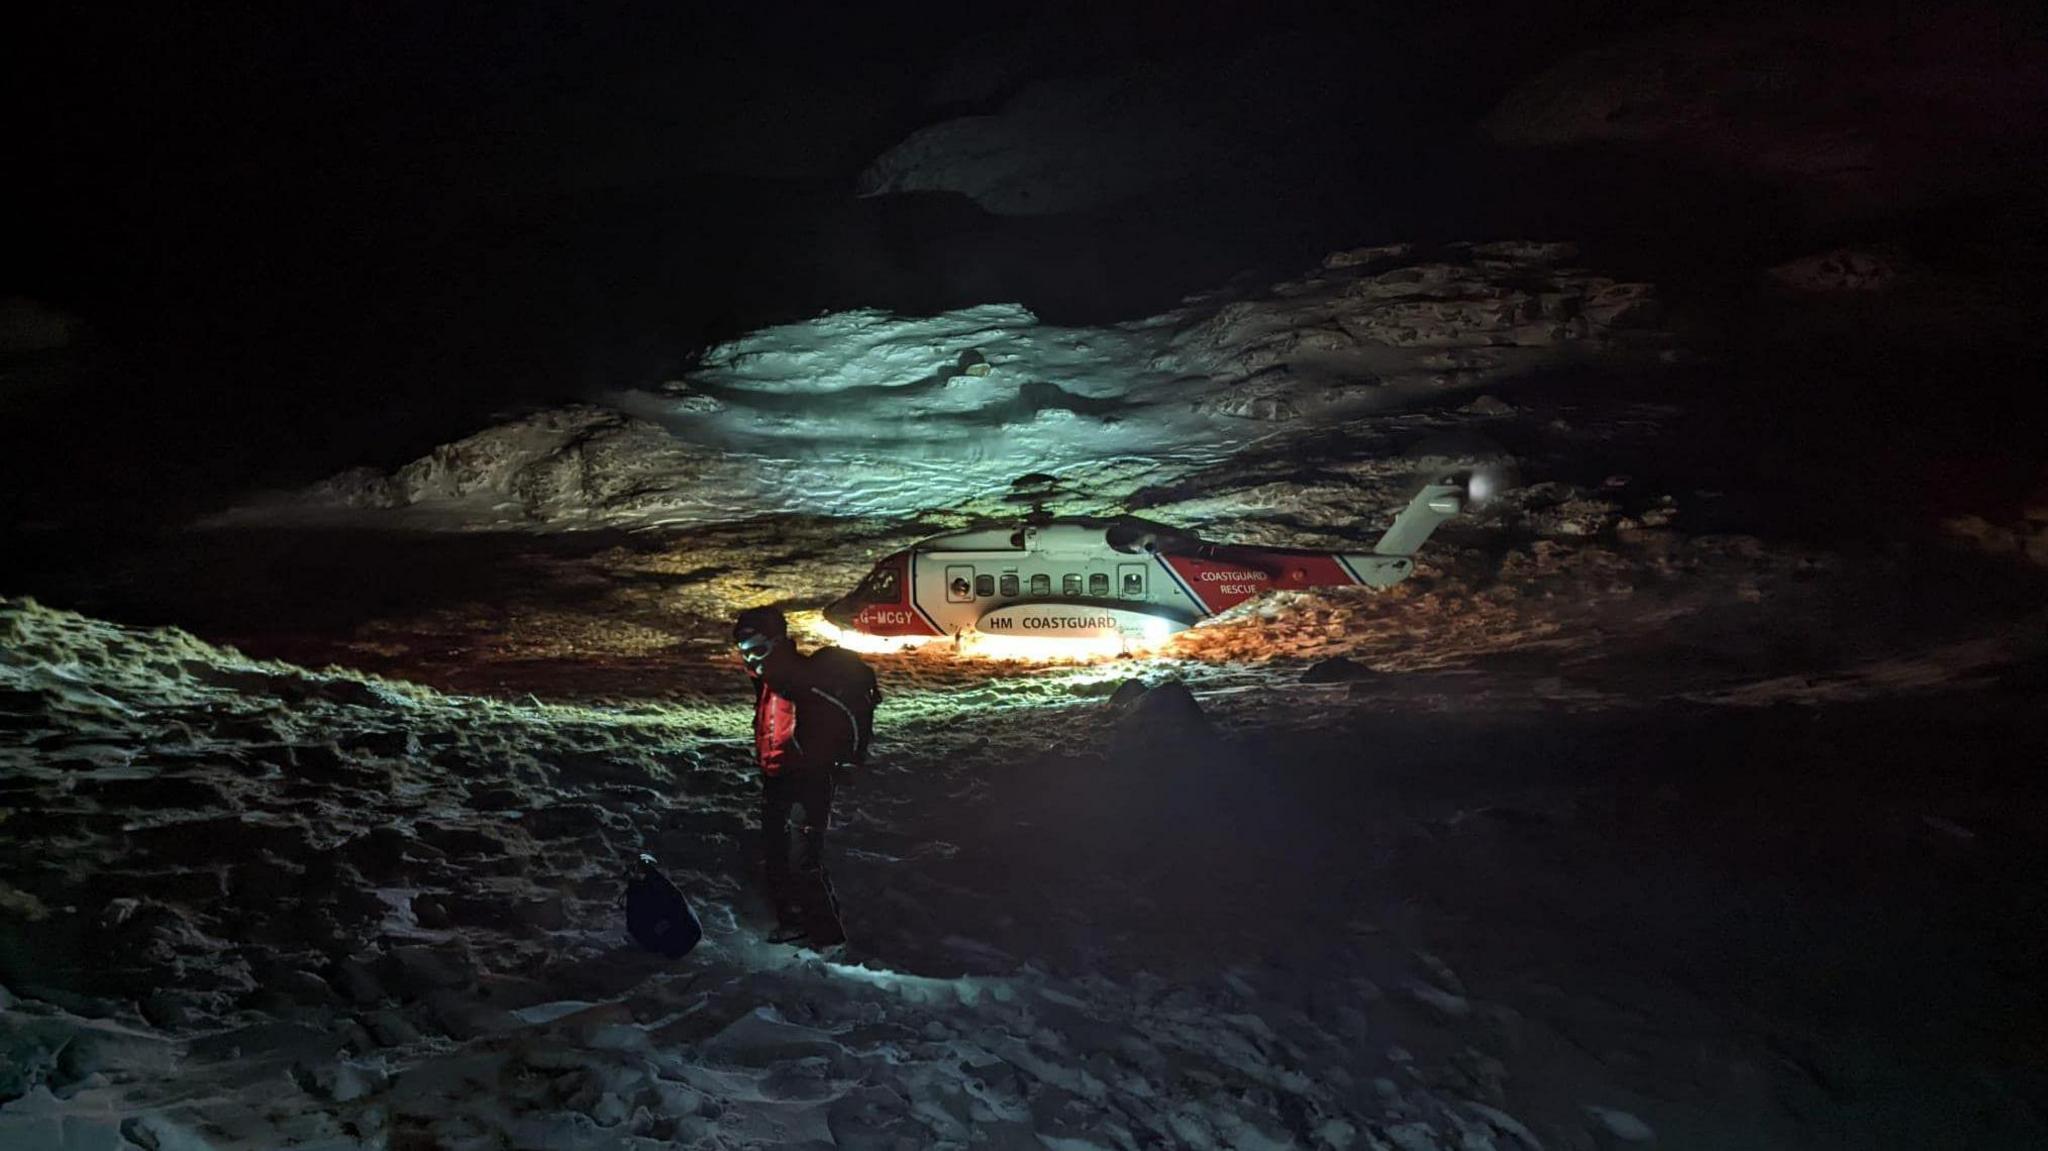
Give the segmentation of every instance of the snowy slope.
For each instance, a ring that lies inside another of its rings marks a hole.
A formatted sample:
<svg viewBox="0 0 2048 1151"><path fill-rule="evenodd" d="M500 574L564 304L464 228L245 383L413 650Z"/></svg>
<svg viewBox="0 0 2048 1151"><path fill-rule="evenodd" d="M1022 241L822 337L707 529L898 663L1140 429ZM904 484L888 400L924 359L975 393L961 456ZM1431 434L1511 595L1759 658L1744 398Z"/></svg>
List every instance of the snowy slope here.
<svg viewBox="0 0 2048 1151"><path fill-rule="evenodd" d="M844 850L900 875L914 914L887 908L925 943L918 973L830 962L766 945L748 921L740 840L755 788L738 748L698 734L740 727L738 711L715 705L608 710L485 702L372 679L253 661L173 631L128 630L22 601L0 601L0 777L16 832L1 845L0 1144L11 1148L540 1147L1534 1147L1491 1104L1424 1087L1439 1029L1396 1036L1362 959L1316 991L1251 967L1183 978L1018 949L1030 933L974 939L980 896L951 888L938 855L906 856L884 807L863 809L846 830ZM660 852L698 901L712 936L685 962L666 963L624 946L615 905L620 870L642 847ZM952 924L952 933L916 931L920 917Z"/></svg>
<svg viewBox="0 0 2048 1151"><path fill-rule="evenodd" d="M693 370L656 391L619 393L607 404L539 412L445 446L392 474L351 471L301 492L257 501L222 518L228 523L370 520L421 526L582 526L693 524L773 512L899 516L962 506L1005 491L1017 477L1040 472L1087 485L1111 500L1231 459L1251 447L1274 448L1366 414L1431 402L1442 391L1489 386L1542 367L1589 358L1620 364L1657 347L1654 292L1573 266L1569 244L1499 243L1421 252L1402 246L1335 253L1304 277L1251 291L1216 293L1159 316L1099 328L1049 325L1018 305L992 304L924 318L855 310L761 330L709 350Z"/></svg>
<svg viewBox="0 0 2048 1151"><path fill-rule="evenodd" d="M841 803L832 856L856 950L836 962L765 944L750 884L755 783L745 748L746 698L734 669L686 646L661 651L670 679L636 673L637 704L573 706L445 694L397 681L250 659L176 631L126 628L14 599L0 607L0 1147L75 1148L1151 1147L1474 1148L1802 1145L1926 1118L1896 1102L1907 1086L2025 1147L2037 1135L2008 1069L1917 1051L1922 1038L1803 1020L1803 998L1838 981L1846 959L1820 956L1814 985L1788 973L1772 1015L1699 979L1707 959L1744 952L1750 922L1793 914L1800 930L1864 930L1863 906L1791 891L1828 842L1851 842L1858 870L1880 849L1910 876L2020 833L1940 781L1839 815L1827 838L1810 815L1784 829L1794 870L1764 893L1711 859L1755 850L1670 791L1714 783L1715 771L1649 770L1625 743L1611 775L1584 766L1652 704L1707 755L1752 715L1783 724L1790 703L1917 709L2013 667L2013 636L1834 670L1799 651L1798 569L1742 541L1686 546L1670 539L1637 555L1545 542L1510 558L1515 588L1464 586L1457 572L1399 597L1276 600L1198 634L1172 663L1027 667L918 654L885 661L884 757ZM669 964L627 946L616 905L624 868L639 850L656 852L697 902L711 935L692 957ZM1835 739L1789 740L1794 793ZM1627 587L1655 567L1686 571L1690 590ZM577 632L570 660L605 663L604 633ZM1182 678L1122 705L1131 673ZM1778 936L1763 934L1771 980L1785 967ZM1882 946L1868 953L1884 972L1905 958Z"/></svg>

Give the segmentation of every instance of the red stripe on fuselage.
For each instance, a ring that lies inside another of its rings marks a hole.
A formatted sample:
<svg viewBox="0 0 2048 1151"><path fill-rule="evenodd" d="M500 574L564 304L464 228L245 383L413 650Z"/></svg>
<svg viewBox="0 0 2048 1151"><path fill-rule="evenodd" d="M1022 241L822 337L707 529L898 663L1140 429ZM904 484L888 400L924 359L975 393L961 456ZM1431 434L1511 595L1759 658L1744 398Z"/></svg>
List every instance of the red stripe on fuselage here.
<svg viewBox="0 0 2048 1151"><path fill-rule="evenodd" d="M1331 553L1246 552L1222 560L1170 554L1163 559L1210 613L1219 613L1266 592L1330 586L1352 586L1357 583Z"/></svg>

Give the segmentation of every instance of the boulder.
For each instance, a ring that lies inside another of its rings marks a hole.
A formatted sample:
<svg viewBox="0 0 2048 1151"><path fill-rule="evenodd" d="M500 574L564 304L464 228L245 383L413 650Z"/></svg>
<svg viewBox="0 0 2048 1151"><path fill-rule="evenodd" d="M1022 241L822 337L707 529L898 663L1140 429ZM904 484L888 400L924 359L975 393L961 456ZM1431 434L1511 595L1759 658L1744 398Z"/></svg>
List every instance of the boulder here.
<svg viewBox="0 0 2048 1151"><path fill-rule="evenodd" d="M1149 687L1131 679L1120 687L1108 703L1116 713L1113 722L1113 739L1118 742L1173 743L1214 738L1213 728L1191 691L1182 681L1172 679Z"/></svg>
<svg viewBox="0 0 2048 1151"><path fill-rule="evenodd" d="M1149 687L1141 680L1132 677L1118 684L1107 700L1107 704L1111 709L1126 710L1145 694Z"/></svg>
<svg viewBox="0 0 2048 1151"><path fill-rule="evenodd" d="M386 993L383 981L373 967L372 961L363 957L344 956L330 963L326 976L327 982L347 1001L360 1005L374 1005L385 1001Z"/></svg>

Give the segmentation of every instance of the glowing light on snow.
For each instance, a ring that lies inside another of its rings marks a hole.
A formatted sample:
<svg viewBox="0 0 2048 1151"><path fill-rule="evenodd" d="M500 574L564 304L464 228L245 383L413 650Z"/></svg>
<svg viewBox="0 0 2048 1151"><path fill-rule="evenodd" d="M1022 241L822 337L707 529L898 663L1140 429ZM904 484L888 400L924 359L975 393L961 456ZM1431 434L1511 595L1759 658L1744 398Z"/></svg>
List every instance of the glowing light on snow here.
<svg viewBox="0 0 2048 1151"><path fill-rule="evenodd" d="M952 642L949 636L915 636L885 637L841 627L821 618L809 623L809 629L824 642L863 654L889 654L922 647L936 643Z"/></svg>
<svg viewBox="0 0 2048 1151"><path fill-rule="evenodd" d="M981 1002L985 995L1001 1000L1015 997L1001 982L970 976L946 979L921 976L824 960L820 962L824 970L840 978L868 984L892 993L910 1002L941 1004L961 1003L971 1005Z"/></svg>
<svg viewBox="0 0 2048 1151"><path fill-rule="evenodd" d="M1467 485L1468 496L1475 503L1481 503L1491 498L1495 491L1495 482L1490 473L1482 469L1472 473Z"/></svg>
<svg viewBox="0 0 2048 1151"><path fill-rule="evenodd" d="M1133 648L1121 635L1110 633L1095 636L1054 638L970 633L963 637L961 650L965 653L993 659L1035 662L1089 662L1117 657L1131 652Z"/></svg>
<svg viewBox="0 0 2048 1151"><path fill-rule="evenodd" d="M1141 635L1125 635L1115 632L1079 637L1034 637L990 634L971 630L958 637L944 636L883 637L844 628L819 618L803 622L820 641L866 654L887 654L922 648L941 650L950 646L961 656L991 660L1042 663L1090 663L1127 656L1143 656L1172 637L1173 627L1165 620L1148 620Z"/></svg>

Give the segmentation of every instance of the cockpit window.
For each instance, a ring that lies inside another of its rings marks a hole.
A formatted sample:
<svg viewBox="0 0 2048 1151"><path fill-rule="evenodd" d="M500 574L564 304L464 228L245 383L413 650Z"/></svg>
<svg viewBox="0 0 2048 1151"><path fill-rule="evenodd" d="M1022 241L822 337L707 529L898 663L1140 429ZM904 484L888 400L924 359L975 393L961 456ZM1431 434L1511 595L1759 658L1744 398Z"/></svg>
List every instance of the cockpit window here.
<svg viewBox="0 0 2048 1151"><path fill-rule="evenodd" d="M855 598L864 603L897 603L900 599L900 577L897 568L891 564L876 569L865 579L855 593Z"/></svg>

